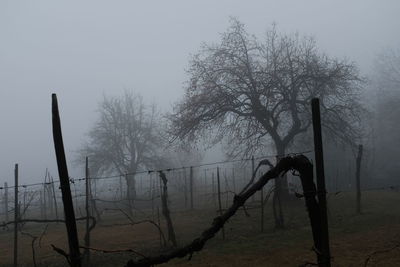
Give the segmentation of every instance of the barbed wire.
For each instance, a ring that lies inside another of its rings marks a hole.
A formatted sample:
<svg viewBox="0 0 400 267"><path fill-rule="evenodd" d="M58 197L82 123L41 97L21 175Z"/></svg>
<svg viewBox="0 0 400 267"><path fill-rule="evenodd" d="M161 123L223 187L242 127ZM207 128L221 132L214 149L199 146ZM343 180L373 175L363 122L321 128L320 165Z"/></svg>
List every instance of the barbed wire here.
<svg viewBox="0 0 400 267"><path fill-rule="evenodd" d="M231 160L220 161L188 166L175 167L171 168L160 169L146 170L139 171L127 173L115 175L105 176L98 176L90 177L87 179L97 180L112 179L127 176L142 174L148 174L160 172L168 172L172 171L188 169L193 168L197 168L221 164L241 162L245 161L258 160L268 158L272 158L288 156L293 156L310 153L315 150L306 150L308 151L293 152L281 155L276 154L272 155L265 155L256 157ZM42 186L47 185L58 184L61 182L58 180L54 180L50 182L39 182L35 183L18 185L18 188L24 188L41 185ZM77 178L70 177L69 182L73 184L78 181L85 181L87 177ZM15 184L14 186L0 186L0 190L6 189L10 189L15 188Z"/></svg>

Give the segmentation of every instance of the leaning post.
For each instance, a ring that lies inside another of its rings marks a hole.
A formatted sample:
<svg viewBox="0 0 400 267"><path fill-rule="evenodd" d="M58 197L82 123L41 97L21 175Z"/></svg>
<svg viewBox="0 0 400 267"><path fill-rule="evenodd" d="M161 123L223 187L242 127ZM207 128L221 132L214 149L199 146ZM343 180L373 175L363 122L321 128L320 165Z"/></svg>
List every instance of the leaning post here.
<svg viewBox="0 0 400 267"><path fill-rule="evenodd" d="M64 207L65 221L68 237L69 248L70 254L69 256L72 267L80 267L81 264L78 235L73 204L71 193L69 178L63 142L59 112L56 94L52 94L52 112L53 134L54 143L59 174L60 184L62 195L62 199Z"/></svg>
<svg viewBox="0 0 400 267"><path fill-rule="evenodd" d="M318 265L321 267L331 267L331 260L329 242L329 235L327 213L326 188L325 183L324 168L323 153L322 134L320 112L320 106L318 98L312 98L312 118L314 138L315 161L316 163L317 187L317 194L319 203L319 207L321 222L321 257L318 257Z"/></svg>

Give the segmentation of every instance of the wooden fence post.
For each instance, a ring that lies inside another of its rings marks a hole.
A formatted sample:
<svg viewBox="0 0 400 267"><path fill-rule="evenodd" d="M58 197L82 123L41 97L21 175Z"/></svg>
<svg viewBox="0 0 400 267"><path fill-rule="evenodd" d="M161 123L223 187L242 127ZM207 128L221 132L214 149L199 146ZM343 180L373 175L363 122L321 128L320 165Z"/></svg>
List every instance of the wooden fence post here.
<svg viewBox="0 0 400 267"><path fill-rule="evenodd" d="M232 169L232 178L233 190L235 194L236 192L236 184L235 177L234 166Z"/></svg>
<svg viewBox="0 0 400 267"><path fill-rule="evenodd" d="M26 218L25 212L27 209L26 205L26 201L27 193L26 188L25 188L23 196L23 207L22 205L23 209L24 213L23 212L24 216L23 217ZM20 216L20 219L23 219L22 216Z"/></svg>
<svg viewBox="0 0 400 267"><path fill-rule="evenodd" d="M356 161L356 185L357 191L356 202L357 200L356 207L356 212L359 214L361 214L361 186L360 175L361 165L363 150L363 145L359 145L358 148L358 153Z"/></svg>
<svg viewBox="0 0 400 267"><path fill-rule="evenodd" d="M46 167L45 180L45 186L44 184L45 190L45 194L47 195L48 207L49 212L50 216L50 217L54 217L54 210L52 198L52 191L50 185L51 187L51 178L47 168Z"/></svg>
<svg viewBox="0 0 400 267"><path fill-rule="evenodd" d="M86 215L86 227L85 244L86 250L85 248L86 262L86 266L90 266L90 250L87 248L90 247L90 216L90 208L89 204L90 194L89 172L88 159L88 157L86 157L85 168L85 189L86 197L85 201Z"/></svg>
<svg viewBox="0 0 400 267"><path fill-rule="evenodd" d="M217 167L217 184L218 196L219 212L221 214L223 213L222 210L221 196L220 179L219 167ZM222 238L225 239L225 234L224 227L222 227Z"/></svg>
<svg viewBox="0 0 400 267"><path fill-rule="evenodd" d="M185 205L185 209L187 208L188 196L187 179L186 168L183 168L184 174L184 195Z"/></svg>
<svg viewBox="0 0 400 267"><path fill-rule="evenodd" d="M43 219L44 219L43 208L43 193L41 189L39 192L39 196L40 212L40 218Z"/></svg>
<svg viewBox="0 0 400 267"><path fill-rule="evenodd" d="M326 193L324 170L323 149L322 138L322 134L320 112L320 106L318 98L312 98L312 116L314 139L315 160L316 164L317 186L317 193L319 204L320 215L321 221L321 253L318 257L318 262L319 266L324 267L331 267L331 260L329 242L329 234L327 214Z"/></svg>
<svg viewBox="0 0 400 267"><path fill-rule="evenodd" d="M252 156L251 161L251 176L250 176L251 178L253 174L255 169L255 163L254 156ZM252 197L252 202L256 201L255 200L255 194L253 194Z"/></svg>
<svg viewBox="0 0 400 267"><path fill-rule="evenodd" d="M261 222L260 220L261 226L261 232L264 232L264 187L262 187L260 191L260 195L261 201L260 203L261 207ZM260 178L262 176L261 172L260 174Z"/></svg>
<svg viewBox="0 0 400 267"><path fill-rule="evenodd" d="M14 267L17 267L18 263L18 225L19 213L18 194L18 164L15 164L15 172L14 170L15 178L15 185L14 194L15 192L14 201Z"/></svg>
<svg viewBox="0 0 400 267"><path fill-rule="evenodd" d="M122 174L119 178L119 182L120 192L120 199L123 200L123 191L122 178Z"/></svg>
<svg viewBox="0 0 400 267"><path fill-rule="evenodd" d="M212 173L212 197L214 208L216 207L216 194L215 190L216 192L215 187L215 179L214 170Z"/></svg>
<svg viewBox="0 0 400 267"><path fill-rule="evenodd" d="M193 209L193 205L194 207L193 202L193 168L191 165L190 170L190 204L192 211Z"/></svg>
<svg viewBox="0 0 400 267"><path fill-rule="evenodd" d="M161 230L160 214L159 210L159 206L157 206L157 220L158 226ZM162 240L162 233L163 232L159 231L159 235L160 249L163 245Z"/></svg>
<svg viewBox="0 0 400 267"><path fill-rule="evenodd" d="M155 212L154 205L154 196L155 194L153 186L154 181L153 183L152 173L150 173L149 176L150 177L149 180L149 192L151 201L152 213L152 217L154 221Z"/></svg>
<svg viewBox="0 0 400 267"><path fill-rule="evenodd" d="M204 193L205 193L204 195L206 196L208 186L207 183L207 171L208 170L204 169ZM203 205L207 206L206 205L207 201L206 202L204 199L204 196L202 200ZM207 200L207 197L205 197L206 200Z"/></svg>
<svg viewBox="0 0 400 267"><path fill-rule="evenodd" d="M5 197L4 202L5 218L6 223L7 222L9 221L8 210L8 185L6 181L4 184L5 192L4 199Z"/></svg>
<svg viewBox="0 0 400 267"><path fill-rule="evenodd" d="M43 210L44 218L46 221L47 217L47 212L46 197L46 181L43 185Z"/></svg>
<svg viewBox="0 0 400 267"><path fill-rule="evenodd" d="M171 242L174 247L177 247L177 243L174 229L171 217L170 218L170 213L168 205L168 194L167 179L165 174L161 171L159 172L160 180L160 185L163 184L162 189L161 193L160 191L161 196L162 212L165 218L167 226L168 232L168 238Z"/></svg>
<svg viewBox="0 0 400 267"><path fill-rule="evenodd" d="M56 219L58 220L58 210L56 197L56 193L54 184L54 180L52 176L49 177L51 177L51 181L53 196L53 198L55 210Z"/></svg>
<svg viewBox="0 0 400 267"><path fill-rule="evenodd" d="M54 142L57 161L58 169L60 180L60 185L62 194L62 198L64 206L65 222L68 235L68 239L70 255L71 266L76 267L80 267L81 264L78 235L73 204L70 187L70 183L65 155L64 147L61 128L57 99L56 94L52 94L52 113L53 135Z"/></svg>

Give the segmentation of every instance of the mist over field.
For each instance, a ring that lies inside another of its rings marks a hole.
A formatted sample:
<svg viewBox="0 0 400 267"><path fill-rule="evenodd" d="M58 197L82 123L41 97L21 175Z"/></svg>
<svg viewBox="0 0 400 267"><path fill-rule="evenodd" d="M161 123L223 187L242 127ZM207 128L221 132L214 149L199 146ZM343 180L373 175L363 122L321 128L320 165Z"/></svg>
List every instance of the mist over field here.
<svg viewBox="0 0 400 267"><path fill-rule="evenodd" d="M46 1L30 2L1 1L0 6L0 79L1 83L0 100L2 135L0 140L2 149L0 167L2 179L12 181L13 163L20 163L22 180L28 182L41 181L46 167L56 172L51 133L50 95L54 92L58 94L68 159L73 158L73 152L79 148L96 117L97 106L104 96L120 95L126 89L142 94L147 103L156 103L164 111L170 111L173 104L183 96L184 83L188 78L185 73L190 55L196 53L202 42L210 43L217 42L220 34L229 26L229 16L237 17L251 34L262 35L272 23L276 23L280 30L289 33L297 32L314 36L320 49L330 55L355 61L364 75L371 75L375 55L388 48L395 48L400 42L398 31L399 25L398 15L399 5L397 1L345 1L304 3L300 1L279 3L275 1L254 1L250 4L237 1L174 1L141 3L130 1L120 1L116 3L105 1L63 2ZM78 175L80 171L74 171L74 175Z"/></svg>

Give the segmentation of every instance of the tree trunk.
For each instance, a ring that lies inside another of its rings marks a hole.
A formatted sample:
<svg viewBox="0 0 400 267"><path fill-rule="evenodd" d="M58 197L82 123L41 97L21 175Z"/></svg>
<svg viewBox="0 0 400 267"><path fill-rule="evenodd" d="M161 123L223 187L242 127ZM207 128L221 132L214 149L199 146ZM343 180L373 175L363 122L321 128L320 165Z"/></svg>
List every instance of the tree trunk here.
<svg viewBox="0 0 400 267"><path fill-rule="evenodd" d="M273 206L273 212L275 224L275 228L280 229L284 228L284 219L282 203L283 201L288 199L289 197L289 191L287 177L285 174L284 176L278 179L275 179L275 187L272 206ZM283 145L276 145L277 157L277 163L285 154L285 146Z"/></svg>
<svg viewBox="0 0 400 267"><path fill-rule="evenodd" d="M281 179L275 180L275 185L276 187L278 182L278 187L275 188L279 188L278 193L283 201L289 199L290 196L289 191L289 187L287 178L286 173ZM285 157L286 149L286 145L282 144L276 144L277 158L278 161L280 158Z"/></svg>
<svg viewBox="0 0 400 267"><path fill-rule="evenodd" d="M133 215L134 205L134 201L136 198L136 184L135 175L133 174L128 174L124 177L126 178L127 188L127 199L129 208L129 212L132 217Z"/></svg>

